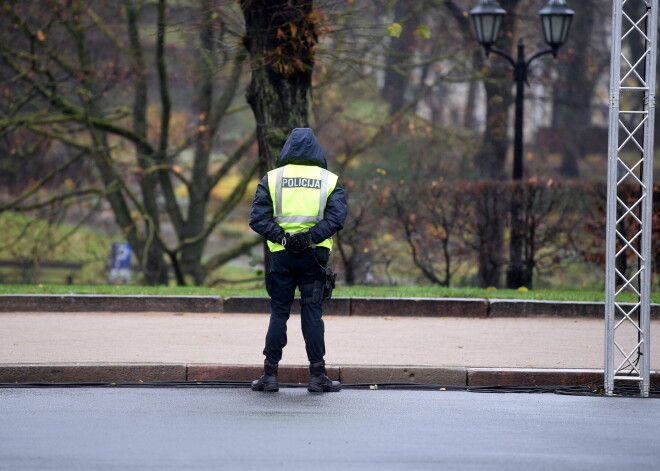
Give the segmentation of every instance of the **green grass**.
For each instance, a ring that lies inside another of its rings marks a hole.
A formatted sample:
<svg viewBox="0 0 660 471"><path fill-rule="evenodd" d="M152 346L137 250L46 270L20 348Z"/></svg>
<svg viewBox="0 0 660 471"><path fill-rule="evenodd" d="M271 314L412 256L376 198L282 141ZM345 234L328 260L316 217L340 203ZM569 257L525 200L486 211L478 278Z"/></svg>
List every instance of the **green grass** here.
<svg viewBox="0 0 660 471"><path fill-rule="evenodd" d="M0 294L102 294L125 295L146 295L169 296L201 296L208 295L224 297L242 295L251 295L255 296L266 295L265 289L227 290L223 289L204 287L155 286L117 285L81 285L47 284L0 284Z"/></svg>
<svg viewBox="0 0 660 471"><path fill-rule="evenodd" d="M342 297L426 297L439 298L443 297L462 298L519 299L590 302L604 302L604 293L596 291L522 290L503 290L471 288L450 288L426 286L339 286L332 295ZM0 284L0 294L99 294L177 296L197 296L208 295L225 297L236 296L266 296L266 289L256 289L160 286L152 287L142 286L82 285L28 284ZM660 304L660 293L652 293L652 302ZM632 295L629 299L620 299L624 301L633 301Z"/></svg>
<svg viewBox="0 0 660 471"><path fill-rule="evenodd" d="M0 279L5 283L36 282L53 283L64 282L69 274L75 275L76 282L97 283L107 278L106 267L108 262L111 243L119 240L86 227L77 228L69 223L54 224L22 214L18 214L7 211L0 213L0 225L3 229L0 239L0 259L17 260L30 260L37 263L41 261L55 261L78 262L84 265L80 271L74 273L67 269L29 270L24 271L9 267L0 268Z"/></svg>
<svg viewBox="0 0 660 471"><path fill-rule="evenodd" d="M266 296L262 277L255 277L253 268L226 264L211 277L225 280L244 280L254 277L255 281L247 283L224 283L217 288L164 286L152 287L130 285L118 286L97 284L107 281L107 263L110 246L115 239L87 228L72 233L73 226L66 224L54 225L22 215L5 212L0 214L0 223L4 230L0 238L0 259L18 259L74 261L84 263L86 268L75 274L75 281L86 284L74 285L55 284L66 280L67 270L50 270L47 277L43 274L35 280L27 279L14 269L0 269L0 280L8 284L0 284L0 294L96 294L182 296L212 295L225 297L236 296ZM598 276L585 285L577 284L576 279L584 279L583 275L577 276L572 270L584 273L574 266L563 271L564 275L571 277L561 280L563 286L575 286L583 289L565 290L557 289L553 286L529 291L468 288L449 288L434 286L338 286L333 296L350 297L448 297L457 298L522 299L597 302L604 302L604 291L590 288L598 285ZM660 292L652 292L652 302L660 304ZM635 301L629 293L625 293L625 301ZM31 282L33 284L13 284Z"/></svg>

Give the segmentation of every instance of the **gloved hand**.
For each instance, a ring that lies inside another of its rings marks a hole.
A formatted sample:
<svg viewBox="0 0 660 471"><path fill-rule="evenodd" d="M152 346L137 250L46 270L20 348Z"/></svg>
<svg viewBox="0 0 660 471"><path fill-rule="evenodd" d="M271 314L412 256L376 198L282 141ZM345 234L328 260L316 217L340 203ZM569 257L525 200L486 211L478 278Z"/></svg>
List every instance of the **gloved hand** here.
<svg viewBox="0 0 660 471"><path fill-rule="evenodd" d="M282 239L281 243L284 247L286 251L296 254L302 253L306 247L300 239L295 236L298 234L293 234L287 232Z"/></svg>
<svg viewBox="0 0 660 471"><path fill-rule="evenodd" d="M282 244L286 250L292 253L297 254L301 253L309 247L313 245L311 240L311 236L307 233L286 233L283 239L284 243Z"/></svg>
<svg viewBox="0 0 660 471"><path fill-rule="evenodd" d="M296 239L303 247L302 251L309 247L315 248L315 244L312 241L311 234L308 233L310 232L301 232L299 233L295 233L291 236L295 239Z"/></svg>

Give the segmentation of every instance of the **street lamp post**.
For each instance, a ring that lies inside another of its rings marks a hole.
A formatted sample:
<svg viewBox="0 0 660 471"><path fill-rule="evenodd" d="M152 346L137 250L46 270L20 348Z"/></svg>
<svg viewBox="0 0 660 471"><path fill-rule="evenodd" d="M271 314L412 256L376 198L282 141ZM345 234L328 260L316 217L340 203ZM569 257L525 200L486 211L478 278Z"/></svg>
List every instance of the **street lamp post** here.
<svg viewBox="0 0 660 471"><path fill-rule="evenodd" d="M550 53L555 57L559 49L566 41L574 12L567 7L564 0L549 0L545 7L539 11L545 41L551 48L534 53L528 60L525 56L525 48L522 38L517 43L517 54L515 59L506 52L493 46L499 39L502 20L507 13L496 0L482 0L470 12L478 42L483 46L487 56L492 52L506 59L513 68L513 75L516 86L515 107L513 165L512 180L521 180L523 176L523 133L524 111L524 86L527 81L527 75L530 64L536 59ZM522 219L520 188L516 187L512 196L511 210L510 259L507 274L507 288L517 288L523 286L531 287L531 267L524 267L522 251L524 247L525 228Z"/></svg>

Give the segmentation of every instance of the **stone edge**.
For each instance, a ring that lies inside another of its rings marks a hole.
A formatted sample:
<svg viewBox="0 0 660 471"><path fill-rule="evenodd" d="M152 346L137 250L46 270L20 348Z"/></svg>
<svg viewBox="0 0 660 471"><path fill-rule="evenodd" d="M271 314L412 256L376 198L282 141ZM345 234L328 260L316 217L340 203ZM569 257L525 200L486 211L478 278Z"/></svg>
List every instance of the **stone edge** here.
<svg viewBox="0 0 660 471"><path fill-rule="evenodd" d="M577 386L603 383L603 370L593 369L489 368L441 367L423 366L327 365L329 378L348 384L416 383L443 386L476 387L518 386L523 387L561 386ZM122 363L64 363L60 364L0 364L0 383L10 384L35 383L131 383L167 381L249 381L258 377L262 370L262 365L234 365L199 363L144 363L140 364ZM280 381L284 383L305 383L308 378L308 367L304 365L281 365L280 370ZM660 384L660 371L652 371L651 383Z"/></svg>
<svg viewBox="0 0 660 471"><path fill-rule="evenodd" d="M356 316L460 317L494 318L505 317L571 317L604 318L604 302L566 302L556 301L471 298L397 298L375 297L337 297L326 301L324 305L325 315ZM131 296L109 295L0 295L0 312L176 312L199 313L241 313L264 314L269 312L269 298L264 296L241 296L224 298L217 296ZM651 304L651 319L660 319L660 304ZM300 314L299 301L295 300L291 313Z"/></svg>
<svg viewBox="0 0 660 471"><path fill-rule="evenodd" d="M224 311L224 299L218 296L155 296L133 295L126 296L120 295L37 295L17 294L15 295L0 295L0 312L183 312L216 313Z"/></svg>

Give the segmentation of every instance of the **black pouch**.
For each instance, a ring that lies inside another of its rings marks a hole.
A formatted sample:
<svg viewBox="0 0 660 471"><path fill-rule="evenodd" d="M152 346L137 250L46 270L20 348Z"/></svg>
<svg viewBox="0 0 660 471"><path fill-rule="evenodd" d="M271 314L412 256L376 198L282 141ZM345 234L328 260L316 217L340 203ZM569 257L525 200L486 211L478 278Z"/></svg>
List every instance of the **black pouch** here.
<svg viewBox="0 0 660 471"><path fill-rule="evenodd" d="M317 261L320 265L324 267L327 266L330 256L330 250L325 247L321 247L317 246L314 250L314 254Z"/></svg>
<svg viewBox="0 0 660 471"><path fill-rule="evenodd" d="M323 278L323 299L331 299L332 295L332 292L335 287L336 281L336 273L329 268L325 267L322 268Z"/></svg>
<svg viewBox="0 0 660 471"><path fill-rule="evenodd" d="M324 283L322 280L318 280L313 283L313 288L311 300L311 303L316 304L322 304L324 297Z"/></svg>
<svg viewBox="0 0 660 471"><path fill-rule="evenodd" d="M311 284L301 286L301 290L308 293L311 288L311 296L301 298L301 304L307 304L311 303L318 304L322 304L324 300L331 299L336 280L336 274L330 269L326 267L321 267L322 277Z"/></svg>

